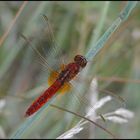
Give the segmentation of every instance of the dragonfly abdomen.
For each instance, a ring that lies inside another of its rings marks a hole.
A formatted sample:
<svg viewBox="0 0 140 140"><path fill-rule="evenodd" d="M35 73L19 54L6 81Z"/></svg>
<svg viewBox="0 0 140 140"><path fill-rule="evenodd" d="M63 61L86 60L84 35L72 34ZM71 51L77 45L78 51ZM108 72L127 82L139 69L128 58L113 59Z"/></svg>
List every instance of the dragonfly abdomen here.
<svg viewBox="0 0 140 140"><path fill-rule="evenodd" d="M33 114L37 111L48 101L50 100L48 99L51 99L53 95L55 95L56 92L60 89L62 85L61 82L60 83L57 79L45 92L36 99L28 109L26 112L25 116L29 116Z"/></svg>

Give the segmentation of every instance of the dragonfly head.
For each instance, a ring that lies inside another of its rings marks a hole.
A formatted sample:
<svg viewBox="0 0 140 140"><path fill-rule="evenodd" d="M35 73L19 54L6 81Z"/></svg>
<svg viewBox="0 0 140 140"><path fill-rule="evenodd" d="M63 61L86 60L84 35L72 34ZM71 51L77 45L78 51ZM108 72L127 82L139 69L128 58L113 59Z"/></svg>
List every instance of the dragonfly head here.
<svg viewBox="0 0 140 140"><path fill-rule="evenodd" d="M78 64L83 68L86 66L87 62L86 58L84 56L80 55L76 55L74 58L74 61Z"/></svg>

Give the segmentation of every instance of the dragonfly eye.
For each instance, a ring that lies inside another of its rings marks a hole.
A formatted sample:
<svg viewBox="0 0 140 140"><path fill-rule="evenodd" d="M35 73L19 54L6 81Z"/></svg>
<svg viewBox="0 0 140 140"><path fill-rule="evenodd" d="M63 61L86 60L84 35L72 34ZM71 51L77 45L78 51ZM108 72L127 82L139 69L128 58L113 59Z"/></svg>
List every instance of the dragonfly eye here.
<svg viewBox="0 0 140 140"><path fill-rule="evenodd" d="M80 55L77 55L74 57L74 61L77 63L83 68L86 66L87 62L86 58L84 56Z"/></svg>

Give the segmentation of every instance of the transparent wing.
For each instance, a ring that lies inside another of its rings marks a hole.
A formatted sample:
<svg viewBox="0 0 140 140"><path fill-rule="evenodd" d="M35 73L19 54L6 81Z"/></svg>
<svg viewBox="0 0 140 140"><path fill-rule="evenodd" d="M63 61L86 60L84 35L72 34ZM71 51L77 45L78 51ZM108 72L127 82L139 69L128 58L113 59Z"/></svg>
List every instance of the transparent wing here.
<svg viewBox="0 0 140 140"><path fill-rule="evenodd" d="M75 84L71 82L70 85L71 83L71 88L72 86L75 91L76 92L71 93L73 97L74 95L74 97L78 102L79 100L80 105L82 105L86 107L86 108L90 108L90 110L93 110L96 114L100 116L103 121L105 121L105 119L102 114L98 114L95 108L94 109L94 105L91 104L91 103L86 97L79 94L79 91Z"/></svg>
<svg viewBox="0 0 140 140"><path fill-rule="evenodd" d="M126 102L123 98L113 91L99 88L97 88L98 92L101 93L105 93L107 96L107 94L111 96L118 101L120 102L118 103L122 103L122 104L125 108ZM77 83L81 82L79 83L84 84L86 82L90 83L88 82L92 81L89 79L92 79L87 77L81 78L84 77L80 75L82 75L82 71L80 74L79 72L79 76L78 74L75 79L75 83L73 84Z"/></svg>
<svg viewBox="0 0 140 140"><path fill-rule="evenodd" d="M44 36L48 38L48 41L51 47L51 50L50 55L54 57L53 58L59 59L60 63L63 64L64 63L64 59L63 61L62 57L60 57L59 52L60 47L56 40L55 39L55 38L52 26L51 25L47 16L46 15L42 15L42 16L44 20L44 24L46 28L44 30L46 35Z"/></svg>
<svg viewBox="0 0 140 140"><path fill-rule="evenodd" d="M44 15L42 15L43 18L40 18L41 22L39 22L39 26L37 30L36 28L33 32L32 36L28 36L21 34L21 37L25 40L26 44L25 43L26 47L32 48L32 49L34 53L34 60L39 62L39 63L45 68L43 69L48 71L48 69L50 70L57 71L59 68L64 62L60 56L58 51L59 49L59 47L56 42L54 38L54 36L51 25L48 20L48 18Z"/></svg>
<svg viewBox="0 0 140 140"><path fill-rule="evenodd" d="M97 113L95 108L94 107L94 103L90 103L92 102L88 100L92 100L87 97L90 95L86 95L89 93L82 94L79 92L82 92L78 89L82 86L79 84L83 84L81 85L85 84L82 82L85 82L84 78L83 81L79 81L77 82L78 77L83 77L79 75L81 75L81 73L78 73L80 74L76 76L76 78L69 83L69 86L71 90L74 89L70 94L74 97L72 99L72 97L69 99L68 99L71 103L76 102L72 100L74 100L78 101L79 105L80 103L81 109L82 107L85 108L89 108L89 109L94 111L94 113L95 111L98 116L99 114L101 118L104 122L105 120L105 119L103 115L99 113ZM118 100L120 105L120 102L123 103L123 108L125 105L125 101L122 97L118 95L113 92L107 90L101 89L100 90L97 86L96 88L97 92L99 93L103 92L101 93L105 93L113 97L114 97L115 101L117 98L117 102Z"/></svg>

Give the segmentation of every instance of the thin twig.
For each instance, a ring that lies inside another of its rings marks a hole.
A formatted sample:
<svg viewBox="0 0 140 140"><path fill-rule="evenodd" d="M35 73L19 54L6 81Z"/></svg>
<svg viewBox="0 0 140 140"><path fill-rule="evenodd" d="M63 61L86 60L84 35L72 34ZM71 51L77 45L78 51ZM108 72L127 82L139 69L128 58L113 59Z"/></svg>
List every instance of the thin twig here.
<svg viewBox="0 0 140 140"><path fill-rule="evenodd" d="M140 80L133 79L129 79L118 77L97 77L99 81L105 81L116 82L123 83L127 83L130 82L128 83L140 84Z"/></svg>
<svg viewBox="0 0 140 140"><path fill-rule="evenodd" d="M114 138L117 139L115 135L114 137L114 133L113 135L112 132L111 132L102 126L91 120L81 115L74 112L61 107L57 106L53 104L50 104L50 106L58 109L62 111L68 112L76 116L88 121L89 122L90 122L95 125L97 126L106 132Z"/></svg>
<svg viewBox="0 0 140 140"><path fill-rule="evenodd" d="M14 25L17 19L21 13L28 2L29 1L24 1L16 14L14 18L11 22L8 28L0 39L0 46L1 46L7 37L9 33Z"/></svg>
<svg viewBox="0 0 140 140"><path fill-rule="evenodd" d="M103 89L97 89L101 92L103 92L109 94L114 97L118 99L122 102L123 102L125 106L126 101L120 96L111 91Z"/></svg>

